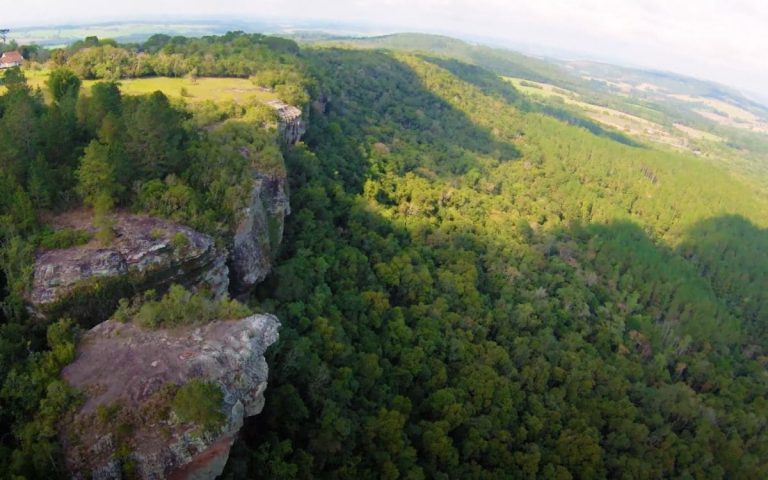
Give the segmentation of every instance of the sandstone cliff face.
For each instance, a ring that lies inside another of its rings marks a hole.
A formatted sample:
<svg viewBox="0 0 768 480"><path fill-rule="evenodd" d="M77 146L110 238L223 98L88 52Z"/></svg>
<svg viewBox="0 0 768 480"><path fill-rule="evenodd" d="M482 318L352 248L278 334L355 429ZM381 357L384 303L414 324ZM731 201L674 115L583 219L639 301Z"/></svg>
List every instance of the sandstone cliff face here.
<svg viewBox="0 0 768 480"><path fill-rule="evenodd" d="M91 329L80 343L77 360L63 371L64 380L84 393L85 401L71 417L62 422L60 431L68 466L75 478L112 479L131 478L154 479L213 479L223 471L232 444L246 416L258 414L263 407L268 372L263 351L277 340L278 319L270 315L257 315L240 320L216 322L198 327L184 327L173 330L144 330L133 324L109 320ZM192 289L209 288L216 296L247 293L268 275L282 239L285 218L290 212L287 181L284 170L269 173L254 167L249 202L242 211L228 247L229 253L219 250L210 237L168 220L125 214L115 215L115 241L107 247L95 243L39 254L29 299L33 312L40 316L66 314L91 326L111 316L120 297L130 297L149 288L163 289L175 282ZM224 426L208 432L196 425L182 423L169 406L179 386L197 378L216 383L223 391ZM297 144L305 130L299 109L280 102L272 102L279 118L278 131L285 144ZM57 226L90 229L90 218L74 221L59 221ZM181 236L187 240L181 246L177 240ZM252 154L246 149L240 152L247 157Z"/></svg>
<svg viewBox="0 0 768 480"><path fill-rule="evenodd" d="M302 119L302 112L299 108L287 104L278 100L273 100L266 103L277 111L278 119L278 128L280 135L284 142L290 145L296 145L306 130L305 125Z"/></svg>
<svg viewBox="0 0 768 480"><path fill-rule="evenodd" d="M249 204L243 211L233 236L230 258L231 277L233 294L243 294L264 279L271 269L272 263L281 242L285 217L290 214L290 206L287 191L287 181L284 176L272 174L268 175L255 173Z"/></svg>
<svg viewBox="0 0 768 480"><path fill-rule="evenodd" d="M240 320L216 322L196 327L183 327L172 330L144 330L135 324L107 321L90 330L80 343L77 360L63 370L64 380L85 392L85 400L76 413L63 424L61 435L69 468L75 478L118 479L131 475L144 479L213 479L223 471L233 441L245 417L257 414L263 409L268 370L264 355L266 349L277 340L279 322L273 315L254 315ZM225 417L224 426L214 431L203 432L197 425L181 423L168 406L173 394L173 385L182 385L195 377L219 385L224 395L221 410Z"/></svg>
<svg viewBox="0 0 768 480"><path fill-rule="evenodd" d="M45 316L47 312L65 312L75 317L90 317L92 323L108 318L119 298L151 288L162 288L173 283L181 283L191 288L206 287L219 297L227 291L229 282L226 254L216 249L212 238L185 226L161 219L138 215L118 214L115 218L115 239L110 245L104 246L94 240L87 244L64 249L45 251L36 260L32 288L27 297L35 314ZM59 222L59 226L90 228L88 220L65 219Z"/></svg>

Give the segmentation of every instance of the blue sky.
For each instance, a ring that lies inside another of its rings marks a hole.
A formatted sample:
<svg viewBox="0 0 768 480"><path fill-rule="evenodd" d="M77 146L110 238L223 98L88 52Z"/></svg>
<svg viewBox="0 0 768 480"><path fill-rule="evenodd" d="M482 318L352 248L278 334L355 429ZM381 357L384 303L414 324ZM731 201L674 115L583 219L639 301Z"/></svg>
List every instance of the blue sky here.
<svg viewBox="0 0 768 480"><path fill-rule="evenodd" d="M508 0L300 0L132 0L125 2L109 2L102 0L24 0L22 8L4 9L14 13L8 25L12 27L63 23L160 17L175 18L236 16L240 18L284 19L359 22L382 25L382 31L410 30L489 38L513 46L523 46L532 51L558 53L562 56L610 61L629 65L662 69L717 81L768 96L768 2L761 0L549 0L528 1Z"/></svg>

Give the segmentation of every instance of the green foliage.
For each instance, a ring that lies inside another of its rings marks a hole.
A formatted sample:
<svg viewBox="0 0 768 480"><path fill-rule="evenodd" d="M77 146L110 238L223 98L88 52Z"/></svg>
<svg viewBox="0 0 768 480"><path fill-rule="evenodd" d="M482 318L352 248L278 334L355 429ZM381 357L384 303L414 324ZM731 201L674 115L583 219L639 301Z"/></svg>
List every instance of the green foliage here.
<svg viewBox="0 0 768 480"><path fill-rule="evenodd" d="M203 381L199 379L193 379L182 385L173 399L172 408L174 412L183 423L191 422L199 426L205 431L213 431L222 427L226 419L222 412L223 394L220 387L215 383Z"/></svg>
<svg viewBox="0 0 768 480"><path fill-rule="evenodd" d="M198 104L193 116L160 94L122 99L114 83L97 84L91 98L76 98L68 75L61 71L48 82L63 94L50 106L19 80L0 100L0 202L0 286L3 310L0 325L0 424L3 428L0 468L32 479L55 476L55 421L74 397L58 379L59 369L74 356L74 342L58 322L45 343L38 325L26 318L23 298L31 277L35 246L44 242L38 221L41 208L67 208L77 193L99 210L100 231L110 233L107 212L116 205L170 218L212 233L225 243L252 192L254 169L271 181L285 175L291 180L291 215L273 274L256 294L256 300L282 319L281 341L270 352L270 388L267 405L235 451L229 475L287 478L765 478L768 474L768 434L760 425L768 411L764 370L767 364L763 250L768 211L764 194L709 160L649 147L588 122L562 105L553 108L524 100L514 88L476 65L532 79L558 75L533 59L510 60L497 51L460 47L475 66L433 55L330 49L301 51L290 41L237 33L198 39L157 35L140 46L122 46L92 38L69 49L69 66L84 77L112 79L148 75L238 75L302 104L312 97L305 144L281 150L273 132L261 128L274 122L274 112L257 107ZM245 306L174 286L159 299L151 292L130 303L135 288L130 277L112 283L97 278L49 311L51 319L67 314L85 326L108 316L157 328L248 316ZM221 389L201 382L181 387L173 404L179 418L212 430L221 426ZM417 50L456 50L451 42L424 45L412 37ZM560 82L584 93L589 85L565 77ZM268 221L270 242L276 242L281 225Z"/></svg>
<svg viewBox="0 0 768 480"><path fill-rule="evenodd" d="M80 199L93 208L97 239L108 244L113 237L112 211L119 207L170 218L216 235L221 243L232 230L237 216L247 201L253 184L251 165L269 174L285 174L275 132L262 131L262 124L273 124L275 112L260 106L244 107L233 105L214 105L192 119L192 111L170 102L161 92L139 97L123 97L115 80L129 76L158 75L236 75L243 78L272 68L282 71L280 85L305 82L293 42L233 34L205 39L170 39L155 51L149 43L144 52L93 38L52 54L55 67L46 83L52 103L40 92L32 92L19 68L3 72L5 92L0 98L0 189L5 195L0 196L0 389L0 429L5 433L0 440L0 471L23 478L53 478L64 473L56 444L55 423L71 394L56 378L69 350L52 347L56 358L47 352L44 322L29 318L25 300L32 278L36 249L65 248L85 243L91 236L76 230L47 231L39 220L79 205ZM114 314L126 321L139 314L142 306L118 299L133 297L137 280L130 275L115 279L91 278L58 302L45 306L46 317L54 322L66 316L87 329ZM141 313L148 324L164 326L246 316L250 312L239 303L228 300L216 301L201 294L174 291L163 299L149 299ZM88 95L78 95L82 77L107 80L93 84ZM202 131L201 127L239 119L243 126L224 125L215 132ZM174 248L185 249L185 238L173 239ZM130 70L124 70L126 61L133 62ZM301 88L290 90L300 96Z"/></svg>
<svg viewBox="0 0 768 480"><path fill-rule="evenodd" d="M66 97L75 97L78 95L81 83L80 78L71 70L64 68L57 68L52 70L46 83L47 88L56 102L60 102Z"/></svg>
<svg viewBox="0 0 768 480"><path fill-rule="evenodd" d="M127 98L125 102L123 119L126 131L124 142L125 151L142 178L162 178L166 175L172 173L178 168L182 153L181 149L185 138L185 134L181 124L183 113L171 106L166 96L162 92L158 91L148 96Z"/></svg>
<svg viewBox="0 0 768 480"><path fill-rule="evenodd" d="M2 85L6 87L9 92L15 92L21 90L26 91L28 88L25 76L19 67L13 67L15 68L5 69L2 80Z"/></svg>
<svg viewBox="0 0 768 480"><path fill-rule="evenodd" d="M86 204L93 206L97 204L100 196L112 199L120 190L122 186L116 182L114 168L109 159L109 148L94 139L85 149L80 165L76 173L78 180L77 190Z"/></svg>
<svg viewBox="0 0 768 480"><path fill-rule="evenodd" d="M40 249L63 249L87 243L93 236L87 231L81 229L65 228L49 231L44 233L39 242Z"/></svg>
<svg viewBox="0 0 768 480"><path fill-rule="evenodd" d="M208 230L204 223L206 219L202 218L199 205L198 194L182 180L175 176L168 176L164 182L159 180L151 180L141 185L136 203L136 207L140 210L158 216L166 217L188 225Z"/></svg>
<svg viewBox="0 0 768 480"><path fill-rule="evenodd" d="M271 85L288 83L295 80L300 67L297 57L298 49L296 43L290 40L240 32L230 32L222 36L199 38L171 37L160 40L155 36L136 48L100 44L76 43L69 49L72 53L66 63L82 78L91 79L95 78L111 80L122 78L153 76L181 77L191 75L204 77L217 76L227 76L248 77L274 71L270 76L277 79Z"/></svg>
<svg viewBox="0 0 768 480"><path fill-rule="evenodd" d="M318 83L315 98L332 98L326 108L313 110L305 147L286 154L292 196L281 261L259 293L259 303L275 310L283 322L280 344L270 353L270 394L257 426L248 431L247 470L292 478L386 477L435 478L570 478L763 477L767 472L768 437L754 428L755 412L765 412L762 333L743 334L751 319L735 306L737 284L746 289L761 267L743 269L741 255L729 254L761 237L754 225L765 225L764 201L723 170L693 157L630 145L528 108L475 71L429 58L326 49L306 54ZM749 219L742 228L699 228L730 211Z"/></svg>
<svg viewBox="0 0 768 480"><path fill-rule="evenodd" d="M90 87L90 95L79 97L77 107L77 114L78 122L84 126L92 135L96 134L102 126L106 116L110 114L117 116L122 112L122 100L118 84L111 82L97 82Z"/></svg>
<svg viewBox="0 0 768 480"><path fill-rule="evenodd" d="M182 325L205 323L217 320L226 320L244 318L252 313L249 309L235 300L224 298L217 300L202 292L190 292L180 285L172 285L167 292L158 300L134 301L135 320L144 327L153 328L165 328ZM118 311L119 318L124 318L126 312Z"/></svg>
<svg viewBox="0 0 768 480"><path fill-rule="evenodd" d="M7 374L0 389L0 401L3 407L0 417L3 423L12 423L15 442L6 473L16 477L37 478L57 478L61 476L60 466L62 462L60 447L57 442L57 425L62 416L76 403L79 394L58 378L60 370L74 359L76 330L72 322L65 319L50 325L47 332L47 343L50 350L30 353L24 360L17 363ZM8 452L0 452L0 464L4 463L3 455Z"/></svg>
<svg viewBox="0 0 768 480"><path fill-rule="evenodd" d="M96 235L97 240L103 245L109 245L114 237L114 221L110 215L115 203L113 197L106 191L103 190L98 193L93 201L93 223L97 230Z"/></svg>
<svg viewBox="0 0 768 480"><path fill-rule="evenodd" d="M99 422L103 424L107 424L114 420L122 408L122 404L117 402L108 405L102 404L97 406L96 411L96 416Z"/></svg>
<svg viewBox="0 0 768 480"><path fill-rule="evenodd" d="M171 240L171 245L174 251L180 252L184 252L190 245L190 241L186 234L182 232L177 232Z"/></svg>

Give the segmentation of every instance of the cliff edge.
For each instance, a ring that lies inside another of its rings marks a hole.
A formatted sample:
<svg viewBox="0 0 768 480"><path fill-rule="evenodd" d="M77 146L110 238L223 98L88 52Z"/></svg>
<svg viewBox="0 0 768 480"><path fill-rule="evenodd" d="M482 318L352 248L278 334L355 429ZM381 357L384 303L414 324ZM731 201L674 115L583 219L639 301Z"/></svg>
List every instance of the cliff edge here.
<svg viewBox="0 0 768 480"><path fill-rule="evenodd" d="M91 329L80 342L77 359L63 370L62 376L68 383L84 392L84 399L75 413L62 423L61 438L65 449L67 464L74 478L113 479L131 478L152 479L213 479L224 469L232 443L245 417L261 413L269 370L263 354L278 338L279 320L271 315L254 315L239 320L219 321L200 326L186 326L173 329L147 330L135 324L109 320ZM197 413L201 417L217 421L189 420L178 411L181 393L201 385L207 389L202 397L192 396L187 402L194 409L211 402L210 412Z"/></svg>

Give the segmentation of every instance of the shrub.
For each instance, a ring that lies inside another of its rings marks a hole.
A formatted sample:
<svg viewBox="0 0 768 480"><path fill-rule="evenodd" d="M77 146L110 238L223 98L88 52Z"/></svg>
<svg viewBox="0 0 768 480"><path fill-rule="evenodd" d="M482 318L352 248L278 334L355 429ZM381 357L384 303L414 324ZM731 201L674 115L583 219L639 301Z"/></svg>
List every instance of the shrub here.
<svg viewBox="0 0 768 480"><path fill-rule="evenodd" d="M251 313L247 306L228 298L214 299L204 292L190 292L180 285L172 285L166 294L158 300L148 300L145 294L144 301L136 310L135 318L140 325L150 328L159 328L210 322L214 320L222 320L240 318L247 316Z"/></svg>
<svg viewBox="0 0 768 480"><path fill-rule="evenodd" d="M111 404L102 404L97 406L96 411L96 416L101 424L107 424L116 418L116 417L122 408L122 404L118 402L115 402Z"/></svg>
<svg viewBox="0 0 768 480"><path fill-rule="evenodd" d="M171 238L171 245L175 252L183 252L190 246L190 241L186 234L182 232L178 232Z"/></svg>
<svg viewBox="0 0 768 480"><path fill-rule="evenodd" d="M220 387L215 383L203 381L199 379L193 379L180 387L173 400L172 407L174 412L183 423L191 422L197 424L206 432L220 428L224 423L225 417L221 410L223 399L223 394Z"/></svg>
<svg viewBox="0 0 768 480"><path fill-rule="evenodd" d="M63 229L47 232L41 237L39 244L40 248L48 250L51 249L62 249L84 244L91 240L92 236L89 232L81 229L65 228Z"/></svg>

